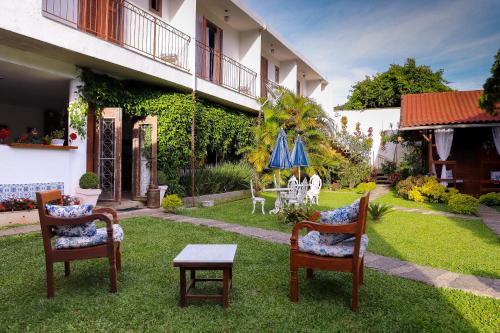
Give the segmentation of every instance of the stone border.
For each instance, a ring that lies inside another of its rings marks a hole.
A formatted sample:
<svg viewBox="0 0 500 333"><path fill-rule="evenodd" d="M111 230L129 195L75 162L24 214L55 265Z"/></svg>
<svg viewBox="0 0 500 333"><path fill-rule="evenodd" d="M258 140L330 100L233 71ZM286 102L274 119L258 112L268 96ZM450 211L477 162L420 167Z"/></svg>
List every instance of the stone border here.
<svg viewBox="0 0 500 333"><path fill-rule="evenodd" d="M197 204L203 201L216 201L214 202L219 203L237 200L249 197L251 196L250 190L238 190L240 191L235 191L220 193L204 195L195 197L195 201ZM182 198L184 204L188 205L191 204L192 196Z"/></svg>

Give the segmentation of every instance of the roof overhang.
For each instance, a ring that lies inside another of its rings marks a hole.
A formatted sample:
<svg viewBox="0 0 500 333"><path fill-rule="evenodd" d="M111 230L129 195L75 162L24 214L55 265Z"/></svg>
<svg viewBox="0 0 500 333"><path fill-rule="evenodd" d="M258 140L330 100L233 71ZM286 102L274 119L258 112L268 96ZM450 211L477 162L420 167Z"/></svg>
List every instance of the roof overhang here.
<svg viewBox="0 0 500 333"><path fill-rule="evenodd" d="M483 128L494 127L500 127L500 122L495 122L497 123L481 123L459 124L452 124L430 125L420 126L406 127L402 127L398 129L401 131L408 131L419 130L434 129L455 128L480 128L485 127Z"/></svg>

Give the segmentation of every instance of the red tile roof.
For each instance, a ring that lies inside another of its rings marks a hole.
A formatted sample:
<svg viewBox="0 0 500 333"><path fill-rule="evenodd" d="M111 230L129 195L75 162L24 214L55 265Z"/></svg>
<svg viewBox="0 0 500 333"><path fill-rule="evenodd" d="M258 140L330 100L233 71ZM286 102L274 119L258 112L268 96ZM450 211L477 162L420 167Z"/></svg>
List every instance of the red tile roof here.
<svg viewBox="0 0 500 333"><path fill-rule="evenodd" d="M458 91L435 93L412 94L404 95L402 101L400 126L403 128L411 127L435 125L480 123L495 122L500 122L500 113L496 116L492 116L478 106L478 99L482 94L483 90L475 90L471 91Z"/></svg>

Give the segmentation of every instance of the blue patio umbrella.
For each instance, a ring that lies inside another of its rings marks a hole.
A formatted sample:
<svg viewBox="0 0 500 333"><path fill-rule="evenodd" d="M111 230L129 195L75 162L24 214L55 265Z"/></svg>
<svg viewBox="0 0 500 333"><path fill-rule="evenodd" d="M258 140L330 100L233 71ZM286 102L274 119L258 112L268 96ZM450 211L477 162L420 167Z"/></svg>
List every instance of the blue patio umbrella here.
<svg viewBox="0 0 500 333"><path fill-rule="evenodd" d="M292 164L294 167L298 167L299 173L299 182L300 180L300 167L308 167L309 165L308 157L307 156L304 145L301 139L300 135L297 135L291 155Z"/></svg>
<svg viewBox="0 0 500 333"><path fill-rule="evenodd" d="M278 135L276 144L272 153L269 165L270 168L277 168L279 173L278 178L280 183L280 171L283 169L288 169L292 168L292 162L291 160L287 142L287 136L284 130L280 128L280 131Z"/></svg>

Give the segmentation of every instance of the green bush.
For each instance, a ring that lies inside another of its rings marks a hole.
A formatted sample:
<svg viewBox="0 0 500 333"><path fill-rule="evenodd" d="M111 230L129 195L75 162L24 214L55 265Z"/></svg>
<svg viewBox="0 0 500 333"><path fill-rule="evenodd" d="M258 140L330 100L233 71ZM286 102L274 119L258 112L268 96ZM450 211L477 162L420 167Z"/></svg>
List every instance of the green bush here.
<svg viewBox="0 0 500 333"><path fill-rule="evenodd" d="M405 199L408 199L408 192L412 190L415 187L419 187L423 185L426 179L422 176L411 176L407 178L399 181L396 185L395 189L398 195L399 196Z"/></svg>
<svg viewBox="0 0 500 333"><path fill-rule="evenodd" d="M167 177L166 173L160 170L159 169L157 173L158 183L160 185L166 185L168 181L168 177Z"/></svg>
<svg viewBox="0 0 500 333"><path fill-rule="evenodd" d="M308 205L296 207L293 205L284 207L282 211L277 215L279 221L285 224L290 224L295 225L295 224L308 219L316 210L312 205Z"/></svg>
<svg viewBox="0 0 500 333"><path fill-rule="evenodd" d="M368 209L368 211L372 219L375 221L379 220L382 217L391 212L392 212L392 206L390 205L375 203L370 203Z"/></svg>
<svg viewBox="0 0 500 333"><path fill-rule="evenodd" d="M381 166L381 172L385 175L389 175L395 173L397 169L397 165L395 162L391 161L384 161Z"/></svg>
<svg viewBox="0 0 500 333"><path fill-rule="evenodd" d="M341 162L340 166L339 175L339 182L342 187L346 187L353 188L358 184L369 179L370 175L370 167L367 163L363 162L353 162L346 160Z"/></svg>
<svg viewBox="0 0 500 333"><path fill-rule="evenodd" d="M376 183L374 182L366 182L358 184L355 190L355 192L360 194L371 191L376 188Z"/></svg>
<svg viewBox="0 0 500 333"><path fill-rule="evenodd" d="M80 177L79 184L80 188L85 189L98 189L99 187L99 179L97 175L95 173L91 172L87 172Z"/></svg>
<svg viewBox="0 0 500 333"><path fill-rule="evenodd" d="M458 193L451 196L448 201L448 205L451 211L455 213L462 214L473 215L477 215L479 210L479 200L470 195L462 194Z"/></svg>
<svg viewBox="0 0 500 333"><path fill-rule="evenodd" d="M420 193L428 199L426 201L437 203L435 202L446 202L448 198L447 192L447 188L439 183L435 177L426 177L423 184L420 188Z"/></svg>
<svg viewBox="0 0 500 333"><path fill-rule="evenodd" d="M200 195L217 193L221 193L238 190L248 189L250 185L250 180L255 178L255 173L252 167L246 162L243 161L239 163L225 163L214 166L210 166L196 171L195 176L195 187L196 195ZM191 193L191 173L189 171L180 177L180 183L184 188L186 193Z"/></svg>
<svg viewBox="0 0 500 333"><path fill-rule="evenodd" d="M410 200L417 202L425 202L425 197L422 195L420 187L413 187L413 189L407 192L407 199Z"/></svg>
<svg viewBox="0 0 500 333"><path fill-rule="evenodd" d="M489 206L500 206L500 193L491 192L480 196L479 198L479 202L484 205Z"/></svg>
<svg viewBox="0 0 500 333"><path fill-rule="evenodd" d="M174 194L172 195L166 195L163 200L162 203L162 207L166 212L175 213L178 209L178 208L182 206L183 203L181 198L178 195Z"/></svg>

